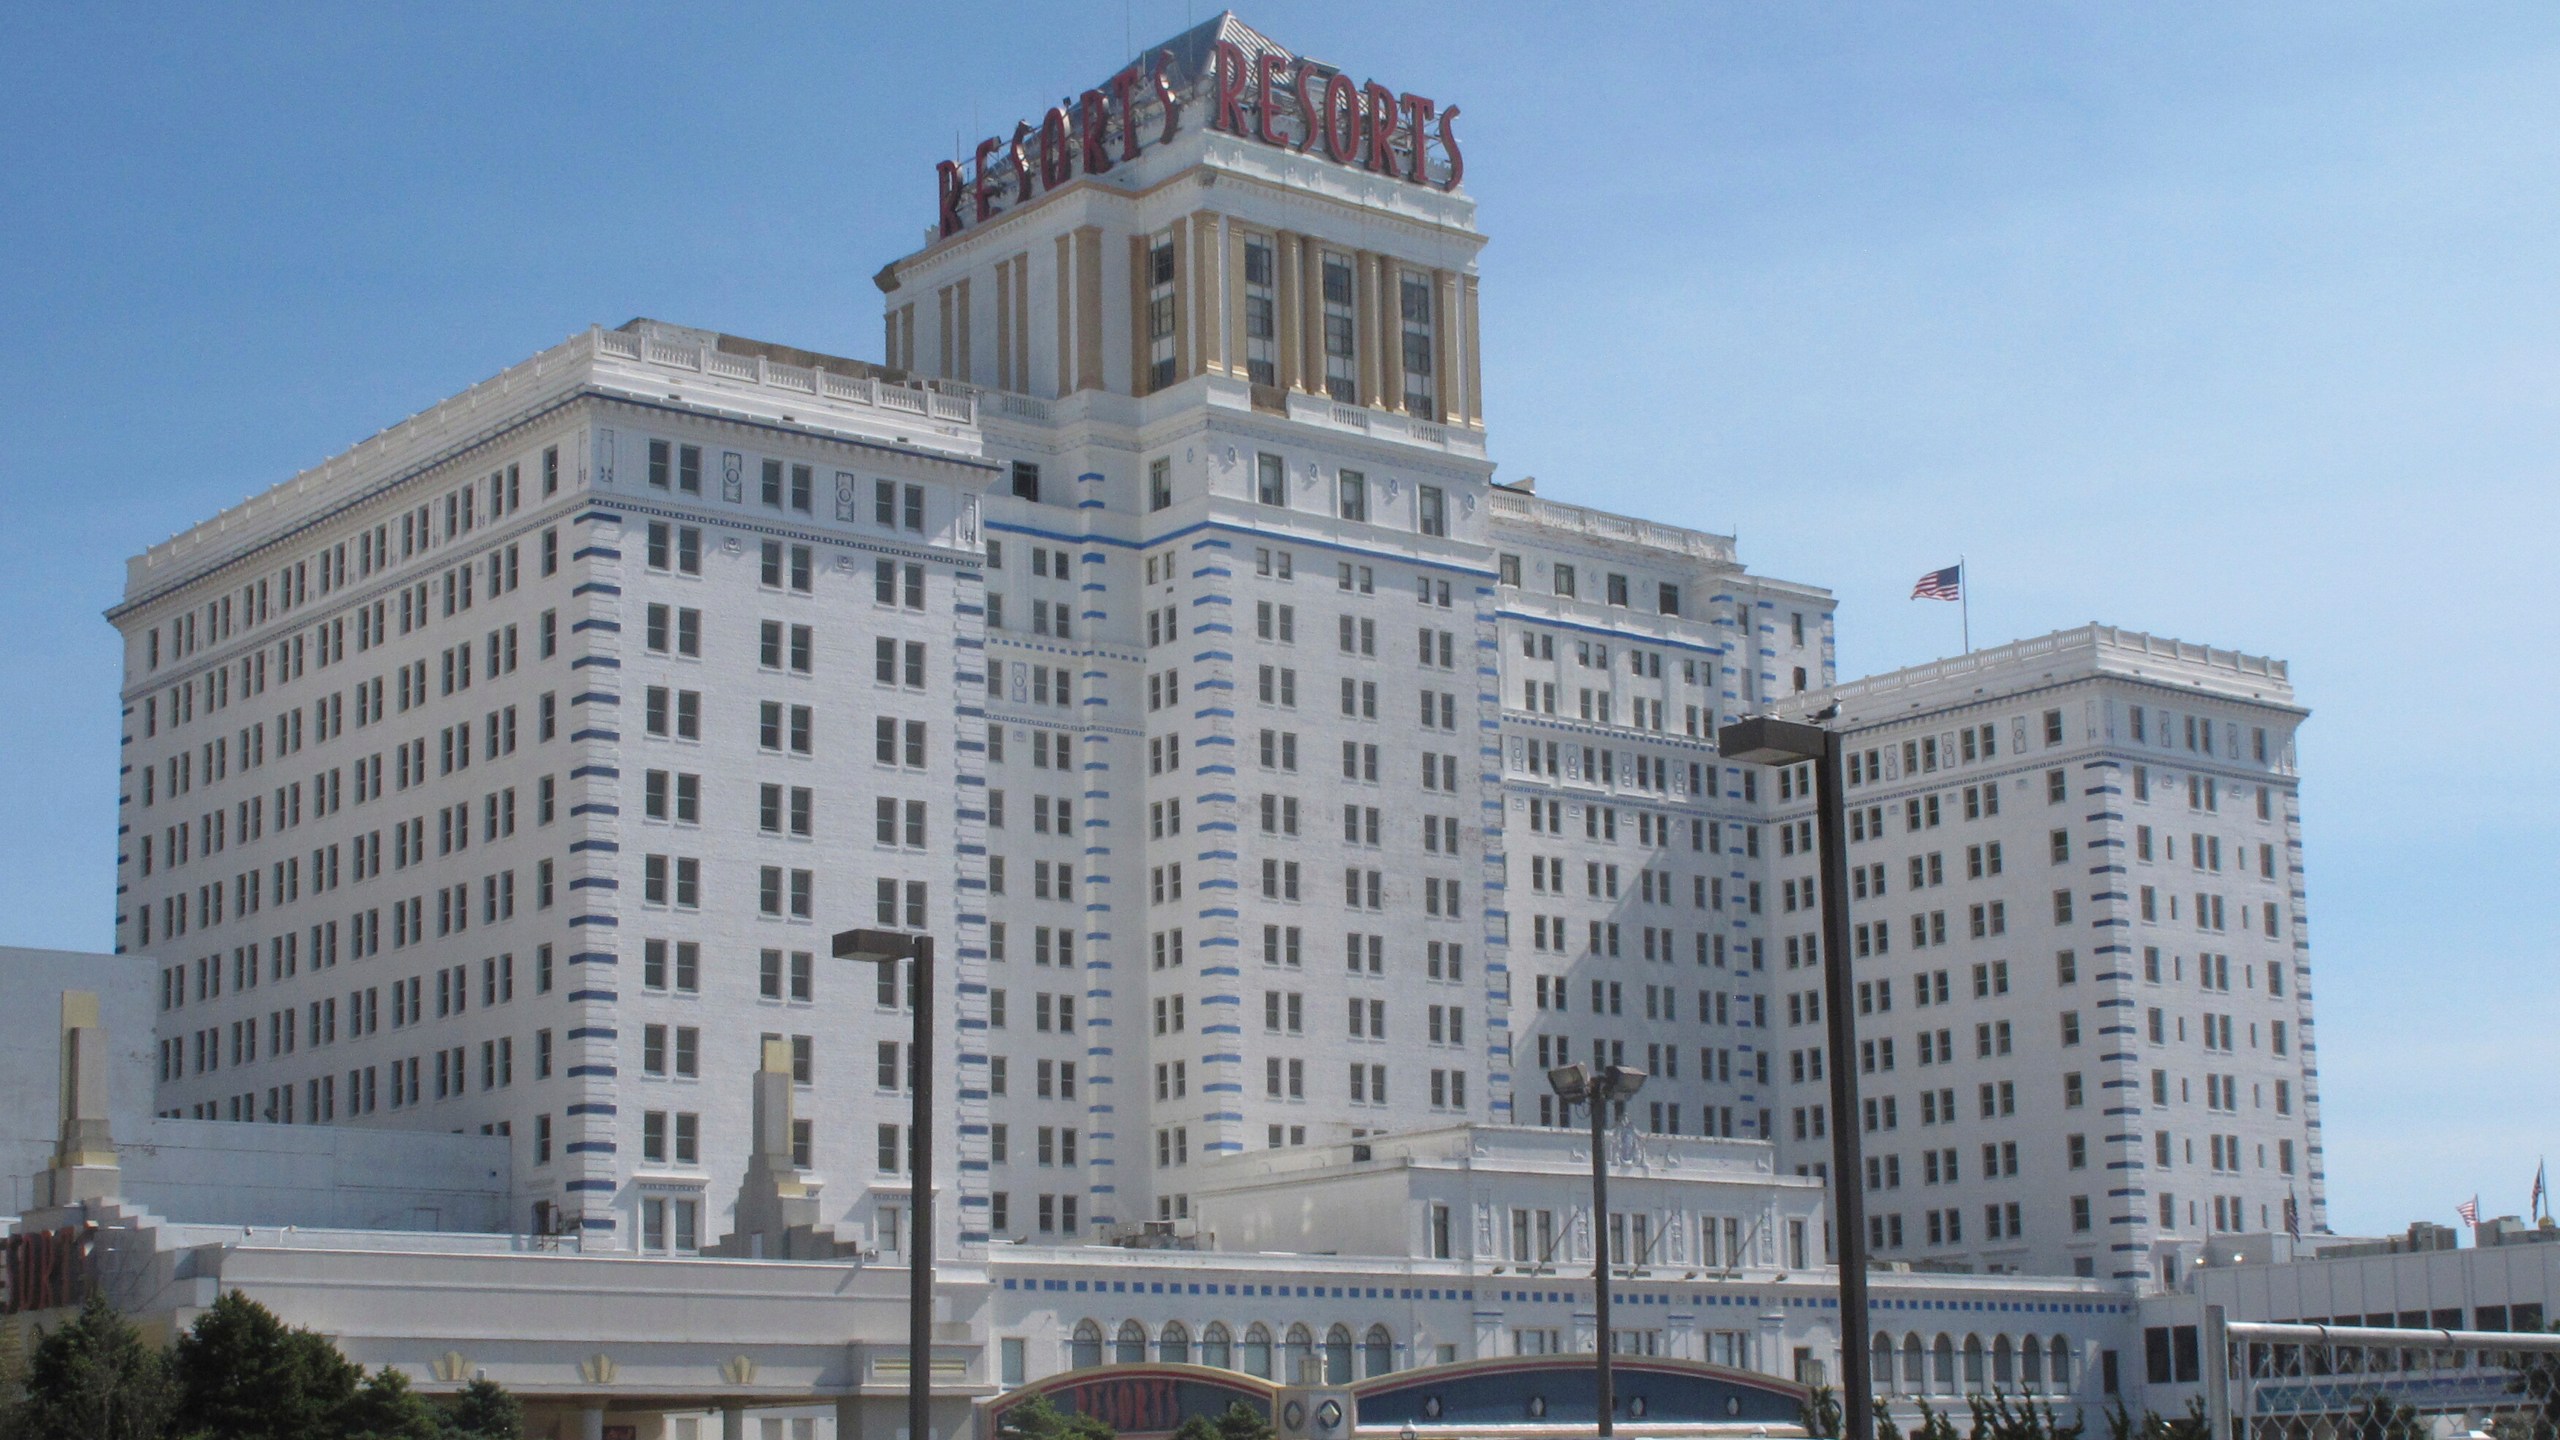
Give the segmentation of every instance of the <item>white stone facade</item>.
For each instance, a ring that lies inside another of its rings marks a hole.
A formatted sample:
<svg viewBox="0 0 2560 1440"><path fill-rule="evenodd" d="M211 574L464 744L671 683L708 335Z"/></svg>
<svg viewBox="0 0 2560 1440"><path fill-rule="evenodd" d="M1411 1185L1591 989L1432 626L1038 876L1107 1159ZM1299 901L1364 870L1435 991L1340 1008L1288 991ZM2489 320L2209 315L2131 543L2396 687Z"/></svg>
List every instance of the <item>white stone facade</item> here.
<svg viewBox="0 0 2560 1440"><path fill-rule="evenodd" d="M1806 1052L1811 868L1798 778L1718 762L1712 735L1734 716L1831 693L1888 749L1979 708L2002 740L2004 879L1969 887L2025 933L2046 912L2045 831L2070 829L2073 935L2013 952L1951 917L1946 951L1907 947L1902 840L1863 845L1887 870L1893 971L2010 965L2008 996L1958 994L1956 1174L1933 1203L1875 1200L1906 1227L1885 1258L2126 1276L2208 1225L2207 1196L2266 1229L2288 1178L2258 1153L2292 1143L2306 1229L2320 1215L2289 728L2281 668L2138 646L2154 668L2053 681L2030 646L1837 689L1831 596L1744 570L1729 538L1586 510L1493 482L1477 391L1473 205L1460 188L1385 179L1192 124L1141 157L933 243L881 271L893 370L648 322L577 337L136 558L115 620L128 644L118 947L159 958L164 1114L504 1133L521 1223L571 1221L591 1247L681 1252L717 1240L746 1157L747 1086L765 1034L805 1040L809 1178L843 1237L891 1255L904 1246L900 997L827 954L830 932L862 924L932 929L944 943L944 1254L1202 1225L1203 1173L1230 1157L1462 1124L1557 1124L1541 1069L1605 1055L1654 1076L1621 1120L1640 1133L1774 1144L1782 1170L1826 1164ZM2130 884L2197 893L2166 847L2208 827L2093 795L2141 766L2276 798L2268 820L2219 812L2232 860L2273 844L2278 878L2220 877L2237 998L2192 993L2197 936L2133 918ZM2274 737L2273 760L2141 751L2117 731L2134 703ZM2087 1127L2060 1113L2054 950L2077 949ZM2154 1067L2171 1076L2175 1182L2136 1171L2157 1125L2106 1113ZM2248 1039L2228 1052L2120 1035L2147 1008ZM1922 1191L1908 1108L1869 1147ZM2157 881L2085 872L2158 830ZM1970 1118L1983 1081L2021 1088L2015 1127ZM2059 704L2069 742L2050 757L2012 736ZM1901 805L1920 792L1896 762L1853 799ZM2049 828L2037 785L2065 755L2072 798ZM2189 1099L2209 1074L2247 1089L2237 1116ZM1921 1245L1922 1210L1962 1212L1965 1240ZM2242 1167L2227 1176L2184 1152L2230 1135ZM1979 1147L2016 1141L2019 1176L1983 1174ZM2010 1051L1975 1057L1979 1024L2013 1025ZM2062 1163L2066 1133L2085 1135L2090 1180ZM2168 957L2157 989L2131 969L2156 942ZM1924 705L1925 727L1859 707ZM2278 937L2240 933L2272 903Z"/></svg>
<svg viewBox="0 0 2560 1440"><path fill-rule="evenodd" d="M2175 1280L2211 1235L2286 1230L2288 1205L2305 1235L2326 1229L2294 735L2301 718L2283 663L2095 625L1838 686L1806 703L1839 703L1856 751L1849 774L1853 941L1870 1238L1878 1256L1991 1268ZM1780 971L1786 1115L1777 1138L1795 1166L1825 1163L1817 972ZM1813 869L1802 845L1781 844L1779 887ZM1781 805L1778 825L1810 830L1810 807Z"/></svg>

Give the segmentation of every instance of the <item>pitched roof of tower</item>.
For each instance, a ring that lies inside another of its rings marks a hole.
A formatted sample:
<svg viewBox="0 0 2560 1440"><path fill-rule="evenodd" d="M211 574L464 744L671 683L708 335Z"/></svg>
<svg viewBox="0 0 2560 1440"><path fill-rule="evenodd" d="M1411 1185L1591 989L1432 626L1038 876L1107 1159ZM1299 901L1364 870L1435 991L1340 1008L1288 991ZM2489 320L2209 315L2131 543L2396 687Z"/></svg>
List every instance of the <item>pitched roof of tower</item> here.
<svg viewBox="0 0 2560 1440"><path fill-rule="evenodd" d="M1319 74L1331 74L1336 67L1297 54L1238 18L1233 11L1221 11L1215 16L1161 42L1143 48L1131 59L1142 64L1160 53L1172 52L1176 74L1185 77L1185 85L1200 83L1214 72L1213 47L1222 42L1234 45L1250 62L1266 54L1290 63L1307 58Z"/></svg>

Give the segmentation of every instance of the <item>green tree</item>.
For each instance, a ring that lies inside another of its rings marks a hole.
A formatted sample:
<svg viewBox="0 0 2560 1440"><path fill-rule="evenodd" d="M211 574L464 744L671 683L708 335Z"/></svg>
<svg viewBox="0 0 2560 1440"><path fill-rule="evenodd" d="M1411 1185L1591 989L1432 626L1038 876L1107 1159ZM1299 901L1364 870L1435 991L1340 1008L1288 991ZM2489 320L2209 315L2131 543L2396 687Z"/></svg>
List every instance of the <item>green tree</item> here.
<svg viewBox="0 0 2560 1440"><path fill-rule="evenodd" d="M1809 1388L1806 1400L1800 1404L1800 1423L1811 1437L1839 1437L1843 1423L1843 1408L1837 1392L1826 1383L1816 1383Z"/></svg>
<svg viewBox="0 0 2560 1440"><path fill-rule="evenodd" d="M1274 1440L1275 1432L1267 1417L1261 1411L1241 1401L1234 1401L1223 1414L1213 1417L1195 1415L1189 1418L1173 1433L1171 1440Z"/></svg>
<svg viewBox="0 0 2560 1440"><path fill-rule="evenodd" d="M26 1370L24 1397L10 1417L9 1433L21 1440L157 1440L165 1431L174 1400L167 1356L144 1342L137 1330L94 1292L73 1319L41 1337Z"/></svg>
<svg viewBox="0 0 2560 1440"><path fill-rule="evenodd" d="M466 1385L442 1417L443 1433L451 1440L522 1440L523 1409L516 1397L495 1382L477 1378Z"/></svg>
<svg viewBox="0 0 2560 1440"><path fill-rule="evenodd" d="M368 1377L338 1414L339 1432L346 1440L442 1440L443 1430L437 1410L411 1388L405 1374L387 1365Z"/></svg>
<svg viewBox="0 0 2560 1440"><path fill-rule="evenodd" d="M1921 1423L1911 1434L1911 1440L1958 1440L1957 1432L1949 1416L1940 1412L1924 1397L1917 1402Z"/></svg>
<svg viewBox="0 0 2560 1440"><path fill-rule="evenodd" d="M2524 1397L2525 1405L2517 1416L2500 1417L2496 1427L2503 1440L2560 1440L2560 1357L2545 1352L2511 1357L2510 1362L2515 1368L2507 1386L2510 1392ZM2550 1329L2560 1332L2560 1323L2555 1323Z"/></svg>
<svg viewBox="0 0 2560 1440"><path fill-rule="evenodd" d="M1904 1440L1904 1433L1889 1411L1889 1402L1883 1397L1877 1397L1873 1402L1872 1411L1876 1440Z"/></svg>
<svg viewBox="0 0 2560 1440"><path fill-rule="evenodd" d="M362 1368L344 1359L326 1338L306 1329L288 1328L263 1306L234 1291L222 1294L174 1346L173 1366L178 1386L177 1431L193 1440L299 1440L341 1433L342 1414L356 1394Z"/></svg>
<svg viewBox="0 0 2560 1440"><path fill-rule="evenodd" d="M2344 1419L2340 1432L2344 1440L2423 1440L2425 1429L2413 1407L2383 1392L2374 1392L2359 1398Z"/></svg>
<svg viewBox="0 0 2560 1440"><path fill-rule="evenodd" d="M2102 1416L2111 1440L2210 1440L2210 1425L2201 1397L2191 1397L2186 1413L2177 1419L2168 1419L2146 1409L2137 1420L2119 1397Z"/></svg>
<svg viewBox="0 0 2560 1440"><path fill-rule="evenodd" d="M999 1428L999 1440L1117 1440L1117 1431L1097 1418L1080 1413L1060 1410L1044 1396L1035 1397L1006 1411Z"/></svg>

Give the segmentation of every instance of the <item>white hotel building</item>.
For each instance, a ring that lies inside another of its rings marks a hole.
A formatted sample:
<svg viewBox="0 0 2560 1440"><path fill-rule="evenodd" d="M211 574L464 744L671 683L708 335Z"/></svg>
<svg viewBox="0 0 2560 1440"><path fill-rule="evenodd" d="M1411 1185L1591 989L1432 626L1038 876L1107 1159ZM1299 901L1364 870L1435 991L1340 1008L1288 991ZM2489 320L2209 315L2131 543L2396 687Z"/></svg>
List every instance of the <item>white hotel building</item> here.
<svg viewBox="0 0 2560 1440"><path fill-rule="evenodd" d="M587 1252L689 1253L729 1234L762 1038L794 1046L797 1160L836 1234L891 1261L905 1250L904 996L827 952L832 931L881 924L945 936L944 1256L985 1267L1000 1245L1095 1246L1152 1222L1201 1231L1253 1155L1409 1132L1558 1124L1541 1070L1605 1055L1652 1076L1623 1119L1660 1148L1780 1176L1828 1168L1807 777L1720 763L1711 736L1736 715L1837 701L1865 741L1850 779L1869 1203L1880 1260L2114 1280L2171 1278L2214 1231L2318 1230L2323 1215L2290 689L2281 663L2096 627L1840 684L1829 592L1747 572L1728 537L1574 507L1495 480L1480 403L1474 213L1443 144L1391 150L1388 173L1218 129L1213 42L1287 55L1225 16L1171 42L1179 125L1137 88L1138 156L1019 193L883 269L888 367L647 321L578 335L137 556L113 619L127 643L117 946L158 960L157 1102L168 1117L504 1135L517 1224L574 1228ZM1784 1266L1781 1183L1748 1218L1679 1209L1609 1217L1639 1257ZM1497 1188L1410 1229L1416 1257L1542 1263L1575 1251L1508 1210Z"/></svg>

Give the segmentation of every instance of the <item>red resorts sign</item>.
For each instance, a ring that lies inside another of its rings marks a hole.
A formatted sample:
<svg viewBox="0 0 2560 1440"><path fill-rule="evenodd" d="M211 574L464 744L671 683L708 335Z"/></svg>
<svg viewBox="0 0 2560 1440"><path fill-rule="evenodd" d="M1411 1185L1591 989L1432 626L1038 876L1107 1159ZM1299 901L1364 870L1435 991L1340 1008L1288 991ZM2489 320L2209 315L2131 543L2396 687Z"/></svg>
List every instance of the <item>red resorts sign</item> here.
<svg viewBox="0 0 2560 1440"><path fill-rule="evenodd" d="M1210 129L1300 154L1312 151L1341 164L1427 187L1453 191L1463 177L1464 161L1454 126L1461 108L1377 83L1354 84L1347 75L1309 60L1267 52L1249 57L1231 41L1210 46L1210 72L1175 82L1172 50L1130 67L1071 103L1051 108L1037 127L1018 121L1010 138L992 136L978 142L969 166L947 160L938 165L939 235L945 237L1084 176L1097 176L1140 158L1147 144L1169 144L1182 127L1186 91L1205 91ZM1435 143L1441 157L1437 176L1429 153Z"/></svg>

